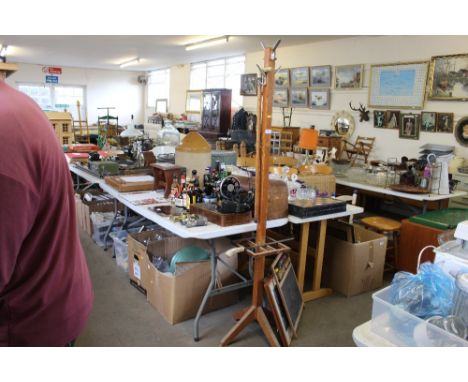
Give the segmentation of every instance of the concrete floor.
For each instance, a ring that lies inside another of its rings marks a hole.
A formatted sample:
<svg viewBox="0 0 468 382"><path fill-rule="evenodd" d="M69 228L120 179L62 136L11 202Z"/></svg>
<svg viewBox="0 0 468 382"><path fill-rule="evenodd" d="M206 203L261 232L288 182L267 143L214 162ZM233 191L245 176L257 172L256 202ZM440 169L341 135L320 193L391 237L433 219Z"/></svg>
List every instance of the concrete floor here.
<svg viewBox="0 0 468 382"><path fill-rule="evenodd" d="M172 326L146 301L146 297L129 284L127 274L117 267L110 250L106 252L99 248L86 233L81 232L81 241L86 254L95 294L94 306L86 328L77 340L76 346L218 346L221 339L236 322L231 318L233 313L248 305L250 301L248 295L237 304L224 309L203 315L200 324L200 342L194 342L192 338L193 319ZM371 318L372 303L371 292L347 298L335 293L329 297L306 303L298 331L298 338L293 340L292 346L355 346L352 337L352 329ZM268 345L258 325L255 323L250 325L238 336L236 342L231 346L264 346Z"/></svg>

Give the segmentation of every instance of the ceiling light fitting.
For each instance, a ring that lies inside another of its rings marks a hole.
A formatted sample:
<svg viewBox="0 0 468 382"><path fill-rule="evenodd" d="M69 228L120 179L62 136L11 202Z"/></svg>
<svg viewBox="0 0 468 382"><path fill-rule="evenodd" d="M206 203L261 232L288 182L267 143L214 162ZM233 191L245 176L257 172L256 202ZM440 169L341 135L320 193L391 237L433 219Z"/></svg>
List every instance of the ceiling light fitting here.
<svg viewBox="0 0 468 382"><path fill-rule="evenodd" d="M210 39L195 43L187 45L186 44L185 50L189 51L191 50L212 46L227 43L229 39L229 36L222 36L224 37Z"/></svg>
<svg viewBox="0 0 468 382"><path fill-rule="evenodd" d="M125 62L121 64L120 63L120 68L123 68L131 65L138 64L140 62L140 58L137 58L133 59L129 61Z"/></svg>

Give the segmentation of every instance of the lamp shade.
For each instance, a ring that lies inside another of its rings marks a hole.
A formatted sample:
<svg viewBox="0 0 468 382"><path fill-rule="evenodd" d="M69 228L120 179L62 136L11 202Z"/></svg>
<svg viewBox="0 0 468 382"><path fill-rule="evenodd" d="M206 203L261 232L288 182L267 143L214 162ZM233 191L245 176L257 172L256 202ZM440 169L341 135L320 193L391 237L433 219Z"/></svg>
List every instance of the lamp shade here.
<svg viewBox="0 0 468 382"><path fill-rule="evenodd" d="M318 142L318 131L314 129L307 128L303 128L300 132L299 147L303 149L310 150L314 150L317 148Z"/></svg>

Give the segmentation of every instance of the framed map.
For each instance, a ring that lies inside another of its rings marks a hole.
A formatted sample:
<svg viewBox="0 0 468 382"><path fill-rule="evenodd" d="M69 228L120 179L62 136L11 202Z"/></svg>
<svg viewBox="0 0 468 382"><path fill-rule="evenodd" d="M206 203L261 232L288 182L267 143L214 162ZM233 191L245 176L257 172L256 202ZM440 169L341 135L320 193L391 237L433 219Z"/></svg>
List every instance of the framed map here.
<svg viewBox="0 0 468 382"><path fill-rule="evenodd" d="M369 107L380 107L404 109L422 109L424 104L426 84L429 65L429 62L424 61L420 62L416 62L389 64L371 65L370 74L369 97Z"/></svg>

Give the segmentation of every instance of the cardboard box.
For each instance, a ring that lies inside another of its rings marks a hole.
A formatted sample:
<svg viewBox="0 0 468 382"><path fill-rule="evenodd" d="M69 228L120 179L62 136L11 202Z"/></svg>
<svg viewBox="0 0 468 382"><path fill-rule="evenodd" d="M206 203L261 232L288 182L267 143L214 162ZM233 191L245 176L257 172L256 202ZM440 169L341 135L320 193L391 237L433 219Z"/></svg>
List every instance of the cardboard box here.
<svg viewBox="0 0 468 382"><path fill-rule="evenodd" d="M384 266L387 244L387 237L372 231L366 229L358 225L354 225L356 239L356 243L351 242L335 236L331 233L327 235L326 248L326 253L324 263L324 282L328 284L333 289L348 297L382 287L383 279Z"/></svg>
<svg viewBox="0 0 468 382"><path fill-rule="evenodd" d="M161 228L160 229L130 234L128 237L128 274L131 281L144 293L146 293L146 289L149 284L146 277L147 273L141 271L145 269L148 262L147 249L148 245L160 245L163 251L167 251L171 250L170 246L173 241L177 241L178 238L169 232ZM156 240L160 237L167 238L173 237L177 239L170 240Z"/></svg>
<svg viewBox="0 0 468 382"><path fill-rule="evenodd" d="M91 213L96 212L110 212L114 211L114 204L113 200L97 201L93 201L89 202L81 199L83 194L75 194L77 220L80 228L84 230L88 235L92 236L93 232L93 226L92 222L90 218ZM102 194L102 191L92 190L88 190L87 193L98 194ZM81 200L78 202L77 197Z"/></svg>
<svg viewBox="0 0 468 382"><path fill-rule="evenodd" d="M172 325L195 317L211 278L211 272L210 261L181 263L177 263L175 274L159 272L149 260L152 250L154 254L161 254L161 246L149 247L148 251L149 255L145 264L146 268L142 273L142 279L144 283L148 282L147 289L147 300ZM238 302L238 294L236 290L228 293L212 297L208 300L204 312L215 310ZM176 251L188 245L196 245L209 251L207 242L202 240L184 239L176 237L163 240L168 242L165 249L172 255L168 256L169 260ZM229 285L235 278L222 263L218 261L218 277L223 285ZM232 246L227 239L217 239L216 244L217 253L222 253ZM237 269L237 255L231 256L220 255L222 259L235 269Z"/></svg>

